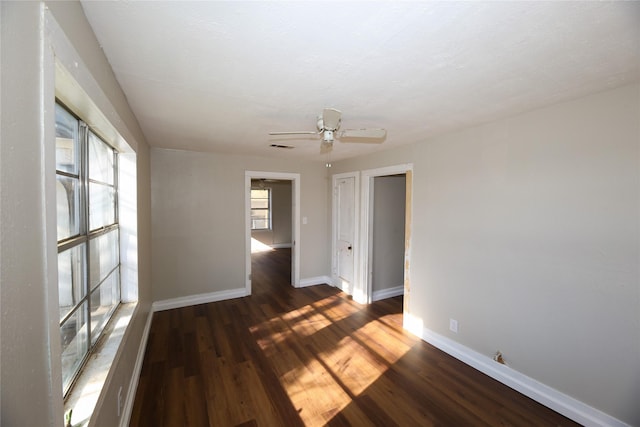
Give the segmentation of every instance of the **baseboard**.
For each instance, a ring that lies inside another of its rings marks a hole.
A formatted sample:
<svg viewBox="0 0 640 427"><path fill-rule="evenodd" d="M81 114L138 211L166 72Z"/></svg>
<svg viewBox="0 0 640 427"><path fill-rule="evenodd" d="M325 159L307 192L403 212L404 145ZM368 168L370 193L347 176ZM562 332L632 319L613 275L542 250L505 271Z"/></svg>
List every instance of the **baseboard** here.
<svg viewBox="0 0 640 427"><path fill-rule="evenodd" d="M313 277L309 278L301 279L298 286L296 287L304 287L322 284L331 284L331 280L330 277L326 276L316 276L318 277Z"/></svg>
<svg viewBox="0 0 640 427"><path fill-rule="evenodd" d="M120 427L127 427L129 425L138 384L140 376L151 326L154 311L150 309L145 326L143 330L132 374L132 376L126 396L120 421Z"/></svg>
<svg viewBox="0 0 640 427"><path fill-rule="evenodd" d="M220 301L247 296L246 288L242 288L192 295L170 299L163 300L154 302L151 309L155 312L194 305Z"/></svg>
<svg viewBox="0 0 640 427"><path fill-rule="evenodd" d="M378 291L374 291L372 295L372 301L376 301L397 296L404 294L404 286L400 285L395 287L384 289Z"/></svg>
<svg viewBox="0 0 640 427"><path fill-rule="evenodd" d="M271 247L275 249L286 248L292 248L292 244L290 243L277 243L279 244L274 244L268 245Z"/></svg>
<svg viewBox="0 0 640 427"><path fill-rule="evenodd" d="M490 357L475 351L450 339L436 333L422 326L422 321L405 314L405 329L421 338L432 345L470 366L559 413L587 427L630 427L628 424L582 402L506 366L496 362Z"/></svg>

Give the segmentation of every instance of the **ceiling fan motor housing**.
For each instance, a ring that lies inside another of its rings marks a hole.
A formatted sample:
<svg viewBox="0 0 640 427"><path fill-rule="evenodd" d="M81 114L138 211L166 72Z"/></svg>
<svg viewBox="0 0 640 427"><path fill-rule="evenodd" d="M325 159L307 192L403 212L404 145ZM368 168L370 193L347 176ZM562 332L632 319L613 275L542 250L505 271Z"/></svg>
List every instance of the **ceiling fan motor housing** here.
<svg viewBox="0 0 640 427"><path fill-rule="evenodd" d="M334 140L334 131L330 130L325 130L324 129L322 138L323 142L330 143L332 143Z"/></svg>

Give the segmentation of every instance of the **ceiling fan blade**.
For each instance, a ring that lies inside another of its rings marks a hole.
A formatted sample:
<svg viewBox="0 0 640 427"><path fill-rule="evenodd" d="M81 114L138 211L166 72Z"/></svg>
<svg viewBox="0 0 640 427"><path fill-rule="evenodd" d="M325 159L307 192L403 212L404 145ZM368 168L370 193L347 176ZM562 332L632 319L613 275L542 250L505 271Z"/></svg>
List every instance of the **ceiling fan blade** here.
<svg viewBox="0 0 640 427"><path fill-rule="evenodd" d="M341 113L339 110L331 108L324 108L322 117L323 121L323 125L325 130L337 130L340 124L341 117Z"/></svg>
<svg viewBox="0 0 640 427"><path fill-rule="evenodd" d="M291 131L289 132L269 132L269 135L316 135L319 133L315 131Z"/></svg>
<svg viewBox="0 0 640 427"><path fill-rule="evenodd" d="M332 149L333 145L332 143L325 142L323 141L320 146L320 154L325 154L329 153Z"/></svg>
<svg viewBox="0 0 640 427"><path fill-rule="evenodd" d="M348 129L344 130L339 134L343 138L366 139L371 139L374 141L353 141L356 142L369 142L376 143L383 142L383 140L386 136L386 129L368 128L370 129Z"/></svg>

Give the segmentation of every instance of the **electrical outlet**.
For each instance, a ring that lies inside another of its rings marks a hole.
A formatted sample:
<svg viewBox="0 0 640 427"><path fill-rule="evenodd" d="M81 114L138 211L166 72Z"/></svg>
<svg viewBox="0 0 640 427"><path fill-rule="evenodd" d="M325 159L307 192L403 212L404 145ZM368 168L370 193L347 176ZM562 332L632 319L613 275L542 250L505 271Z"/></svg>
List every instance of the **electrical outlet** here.
<svg viewBox="0 0 640 427"><path fill-rule="evenodd" d="M450 325L449 327L452 332L457 333L458 333L458 321L454 319L450 319Z"/></svg>
<svg viewBox="0 0 640 427"><path fill-rule="evenodd" d="M122 386L120 386L118 391L117 398L117 416L120 417L122 412Z"/></svg>

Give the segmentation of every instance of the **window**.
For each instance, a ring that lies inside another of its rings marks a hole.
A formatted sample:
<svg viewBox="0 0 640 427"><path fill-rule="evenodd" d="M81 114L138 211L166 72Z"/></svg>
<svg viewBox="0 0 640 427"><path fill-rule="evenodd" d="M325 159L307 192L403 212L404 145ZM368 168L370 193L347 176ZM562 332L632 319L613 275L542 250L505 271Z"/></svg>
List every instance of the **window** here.
<svg viewBox="0 0 640 427"><path fill-rule="evenodd" d="M74 116L60 104L56 103L55 119L56 133L56 189L57 213L59 319L62 354L63 391L66 395L108 321L120 302L120 277L119 230L117 210L117 175L118 157L115 150L94 133L86 124Z"/></svg>
<svg viewBox="0 0 640 427"><path fill-rule="evenodd" d="M266 230L271 229L271 188L251 188L251 230Z"/></svg>

